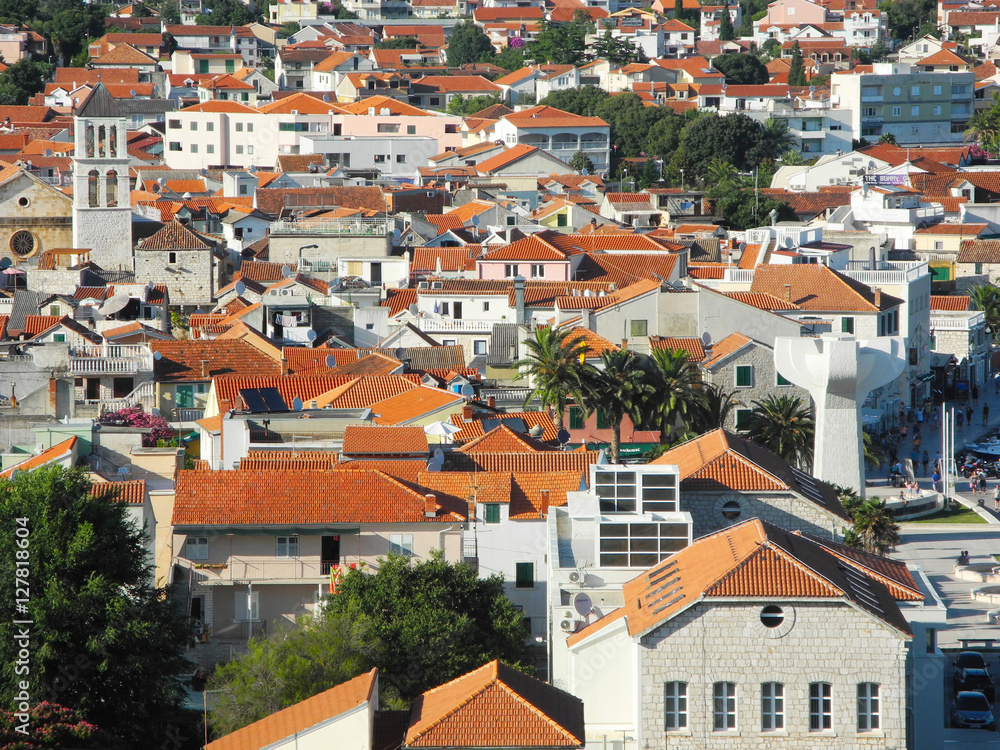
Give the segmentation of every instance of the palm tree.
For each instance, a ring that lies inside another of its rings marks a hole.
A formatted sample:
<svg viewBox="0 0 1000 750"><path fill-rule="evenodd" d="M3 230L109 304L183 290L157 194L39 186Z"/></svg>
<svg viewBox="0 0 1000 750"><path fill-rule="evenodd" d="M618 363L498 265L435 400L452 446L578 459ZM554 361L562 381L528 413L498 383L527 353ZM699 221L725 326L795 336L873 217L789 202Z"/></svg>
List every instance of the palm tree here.
<svg viewBox="0 0 1000 750"><path fill-rule="evenodd" d="M878 143L883 143L888 144L894 146L898 146L897 140L894 134L887 132L881 134Z"/></svg>
<svg viewBox="0 0 1000 750"><path fill-rule="evenodd" d="M863 437L864 459L866 464L875 468L876 470L880 468L885 461L886 457L880 445L868 430L863 430Z"/></svg>
<svg viewBox="0 0 1000 750"><path fill-rule="evenodd" d="M995 93L993 107L976 111L967 124L967 128L964 132L963 141L968 143L973 142L994 156L1000 149L1000 130L998 126L996 110L1000 99Z"/></svg>
<svg viewBox="0 0 1000 750"><path fill-rule="evenodd" d="M755 442L769 449L786 460L801 466L811 464L815 425L809 409L804 406L800 398L787 396L776 397L771 396L762 401L754 401L748 432L748 436Z"/></svg>
<svg viewBox="0 0 1000 750"><path fill-rule="evenodd" d="M743 403L734 398L736 391L732 390L727 391L719 384L704 385L700 390L700 398L693 417L693 426L698 432L702 433L717 429L724 428L732 411Z"/></svg>
<svg viewBox="0 0 1000 750"><path fill-rule="evenodd" d="M900 541L899 526L886 509L886 501L873 498L864 502L855 511L853 517L853 528L845 532L844 543L849 546L882 556L895 549Z"/></svg>
<svg viewBox="0 0 1000 750"><path fill-rule="evenodd" d="M968 290L971 304L974 309L983 311L987 325L994 334L994 341L998 341L998 333L1000 333L1000 289L989 283L984 283L973 287Z"/></svg>
<svg viewBox="0 0 1000 750"><path fill-rule="evenodd" d="M652 418L661 430L661 442L668 442L669 433L675 430L678 416L686 423L694 418L701 401L701 390L700 374L695 363L690 361L687 354L683 350L657 349L652 352L650 362L652 370L650 374L654 390L647 416Z"/></svg>
<svg viewBox="0 0 1000 750"><path fill-rule="evenodd" d="M786 120L769 117L765 122L762 129L761 152L765 158L776 159L786 152L794 149L797 144L795 138L790 132L789 126Z"/></svg>
<svg viewBox="0 0 1000 750"><path fill-rule="evenodd" d="M731 163L720 158L716 157L711 160L707 166L706 173L706 180L708 184L715 185L720 185L731 181L735 179L737 175L737 170Z"/></svg>
<svg viewBox="0 0 1000 750"><path fill-rule="evenodd" d="M600 408L607 416L611 424L610 463L619 463L621 424L625 415L629 415L635 423L639 422L646 395L653 392L653 387L644 381L646 376L633 353L626 349L609 349L601 355L602 369L593 368L587 373L586 398L591 409Z"/></svg>
<svg viewBox="0 0 1000 750"><path fill-rule="evenodd" d="M572 329L557 329L550 327L538 327L535 332L535 337L526 339L524 343L528 355L512 365L520 370L515 380L527 377L531 379L532 389L525 400L525 408L532 399L539 398L543 408L554 407L553 422L558 431L562 429L567 406L571 397L581 408L585 409L585 367L581 360L581 348L584 344L584 337L579 334L573 335Z"/></svg>

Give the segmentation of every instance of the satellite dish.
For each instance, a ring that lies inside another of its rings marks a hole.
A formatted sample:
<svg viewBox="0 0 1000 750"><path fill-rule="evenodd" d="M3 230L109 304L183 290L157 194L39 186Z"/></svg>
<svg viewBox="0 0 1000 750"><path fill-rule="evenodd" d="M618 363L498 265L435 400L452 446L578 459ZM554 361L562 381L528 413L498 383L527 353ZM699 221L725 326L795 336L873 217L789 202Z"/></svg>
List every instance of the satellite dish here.
<svg viewBox="0 0 1000 750"><path fill-rule="evenodd" d="M307 339L311 342L315 341L317 337L317 333L313 329L309 329L307 333Z"/></svg>
<svg viewBox="0 0 1000 750"><path fill-rule="evenodd" d="M234 288L238 296L242 296L245 293L246 289L245 283L241 281L237 281Z"/></svg>
<svg viewBox="0 0 1000 750"><path fill-rule="evenodd" d="M130 89L130 95L133 99L136 95L136 92L133 88L131 91Z"/></svg>
<svg viewBox="0 0 1000 750"><path fill-rule="evenodd" d="M541 438L544 434L544 427L540 425L536 425L530 429L529 432L530 435L535 438Z"/></svg>
<svg viewBox="0 0 1000 750"><path fill-rule="evenodd" d="M286 265L281 266L281 273L283 277L288 278L292 272L290 266Z"/></svg>
<svg viewBox="0 0 1000 750"><path fill-rule="evenodd" d="M198 171L200 171L200 175L204 177L207 173L206 169L203 167Z"/></svg>
<svg viewBox="0 0 1000 750"><path fill-rule="evenodd" d="M23 472L23 470L19 469L14 469L13 471L12 469L10 476L10 480L12 481L16 480L18 476L20 476Z"/></svg>
<svg viewBox="0 0 1000 750"><path fill-rule="evenodd" d="M301 411L303 408L303 403L302 399L296 396L292 401L292 409L295 411Z"/></svg>
<svg viewBox="0 0 1000 750"><path fill-rule="evenodd" d="M162 358L162 353L159 351L155 351L157 352L154 352L153 356L156 361L160 361Z"/></svg>
<svg viewBox="0 0 1000 750"><path fill-rule="evenodd" d="M337 363L336 359L334 355L328 355L325 360L325 363L328 368L333 369L337 367Z"/></svg>
<svg viewBox="0 0 1000 750"><path fill-rule="evenodd" d="M581 617L587 617L593 610L593 603L591 597L582 591L574 596L573 603L574 608Z"/></svg>
<svg viewBox="0 0 1000 750"><path fill-rule="evenodd" d="M711 346L712 340L710 333L706 331L701 336L701 340L704 347Z"/></svg>
<svg viewBox="0 0 1000 750"><path fill-rule="evenodd" d="M414 316L418 315L419 309L418 304L411 304L408 308L409 313Z"/></svg>
<svg viewBox="0 0 1000 750"><path fill-rule="evenodd" d="M559 430L557 434L557 439L560 444L564 445L569 442L571 436L569 432L564 428Z"/></svg>
<svg viewBox="0 0 1000 750"><path fill-rule="evenodd" d="M450 172L446 172L444 176L446 182L451 182L452 180L452 176Z"/></svg>
<svg viewBox="0 0 1000 750"><path fill-rule="evenodd" d="M252 165L249 169L249 173L252 174L256 174L257 170L257 169L256 165Z"/></svg>
<svg viewBox="0 0 1000 750"><path fill-rule="evenodd" d="M473 226L478 226L480 222L479 217L478 215L474 215L472 218L471 223L472 221Z"/></svg>
<svg viewBox="0 0 1000 750"><path fill-rule="evenodd" d="M741 242L738 247L738 248L741 252L745 251L747 247L747 243L745 242Z"/></svg>
<svg viewBox="0 0 1000 750"><path fill-rule="evenodd" d="M460 392L463 397L470 398L475 395L475 391L472 385L466 384L461 387Z"/></svg>
<svg viewBox="0 0 1000 750"><path fill-rule="evenodd" d="M394 357L398 360L402 360L406 358L407 352L406 348L402 347L397 347L394 352Z"/></svg>
<svg viewBox="0 0 1000 750"><path fill-rule="evenodd" d="M166 179L163 177L159 177L156 181L157 184L162 187L166 185Z"/></svg>
<svg viewBox="0 0 1000 750"><path fill-rule="evenodd" d="M9 257L5 257L0 260L0 270L6 269L12 265L12 261Z"/></svg>
<svg viewBox="0 0 1000 750"><path fill-rule="evenodd" d="M51 157L53 155L51 149L45 149L44 152L44 156L49 157Z"/></svg>
<svg viewBox="0 0 1000 750"><path fill-rule="evenodd" d="M100 312L105 315L113 314L125 308L130 303L130 296L123 294L116 294L104 302L100 309Z"/></svg>
<svg viewBox="0 0 1000 750"><path fill-rule="evenodd" d="M152 291L155 287L155 283L151 280L147 283L146 288L148 291Z"/></svg>
<svg viewBox="0 0 1000 750"><path fill-rule="evenodd" d="M328 94L324 94L323 97L323 101L325 102L329 102L330 100L330 99Z"/></svg>

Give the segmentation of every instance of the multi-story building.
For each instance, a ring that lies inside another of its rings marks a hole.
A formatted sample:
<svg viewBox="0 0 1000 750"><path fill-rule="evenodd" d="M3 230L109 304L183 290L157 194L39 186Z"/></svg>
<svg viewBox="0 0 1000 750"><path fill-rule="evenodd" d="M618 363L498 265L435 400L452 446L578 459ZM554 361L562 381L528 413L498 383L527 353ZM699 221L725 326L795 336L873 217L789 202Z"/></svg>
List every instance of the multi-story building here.
<svg viewBox="0 0 1000 750"><path fill-rule="evenodd" d="M915 65L898 63L875 63L871 72L839 72L831 77L831 99L834 107L850 111L853 138L875 140L884 134L893 135L899 145L911 144L916 145L961 143L973 110L975 75L970 72L926 72Z"/></svg>
<svg viewBox="0 0 1000 750"><path fill-rule="evenodd" d="M504 116L494 127L495 135L509 146L524 144L536 147L560 159L569 159L578 151L582 151L593 162L596 171L606 171L610 163L610 129L606 122L597 117L590 117L577 115L546 106L538 106Z"/></svg>
<svg viewBox="0 0 1000 750"><path fill-rule="evenodd" d="M961 295L945 296L931 296L930 313L932 364L937 380L935 385L941 389L947 400L965 395L960 391L976 386L981 388L985 386L990 375L990 363L989 359L992 334L987 330L984 312L971 309L969 297Z"/></svg>

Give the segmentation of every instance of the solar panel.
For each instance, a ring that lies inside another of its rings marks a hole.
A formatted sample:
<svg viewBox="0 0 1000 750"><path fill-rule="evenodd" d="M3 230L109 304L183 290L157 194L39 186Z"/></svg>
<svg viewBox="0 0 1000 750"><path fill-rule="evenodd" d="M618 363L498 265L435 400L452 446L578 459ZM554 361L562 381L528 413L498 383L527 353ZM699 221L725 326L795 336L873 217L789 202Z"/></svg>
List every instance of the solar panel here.
<svg viewBox="0 0 1000 750"><path fill-rule="evenodd" d="M251 413L258 413L267 412L268 408L258 389L243 389L238 392Z"/></svg>
<svg viewBox="0 0 1000 750"><path fill-rule="evenodd" d="M515 432L528 433L528 428L523 418L517 417L512 417L508 418L502 418L501 422L507 427Z"/></svg>
<svg viewBox="0 0 1000 750"><path fill-rule="evenodd" d="M484 433L489 433L494 429L502 424L502 420L498 418L490 418L481 420L482 426Z"/></svg>
<svg viewBox="0 0 1000 750"><path fill-rule="evenodd" d="M269 387L259 389L261 395L267 406L267 410L273 412L278 412L289 411L288 407L279 391L276 387Z"/></svg>

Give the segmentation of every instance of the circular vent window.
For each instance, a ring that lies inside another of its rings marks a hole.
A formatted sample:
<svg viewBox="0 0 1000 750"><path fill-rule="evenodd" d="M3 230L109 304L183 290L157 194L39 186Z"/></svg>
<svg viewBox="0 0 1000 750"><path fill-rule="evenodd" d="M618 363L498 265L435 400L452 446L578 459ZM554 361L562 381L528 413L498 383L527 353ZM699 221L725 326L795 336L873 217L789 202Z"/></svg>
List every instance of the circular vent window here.
<svg viewBox="0 0 1000 750"><path fill-rule="evenodd" d="M784 621L784 614L782 608L776 605L768 605L761 610L760 617L761 622L765 627L774 628L779 627Z"/></svg>
<svg viewBox="0 0 1000 750"><path fill-rule="evenodd" d="M728 520L736 520L741 516L742 512L740 504L736 500L732 500L725 503L722 508L722 516Z"/></svg>
<svg viewBox="0 0 1000 750"><path fill-rule="evenodd" d="M30 205L30 200L24 196L19 197L17 202L20 207L25 208Z"/></svg>
<svg viewBox="0 0 1000 750"><path fill-rule="evenodd" d="M11 252L19 257L27 257L33 254L37 248L37 243L35 237L31 232L24 230L19 230L12 235L9 243Z"/></svg>

